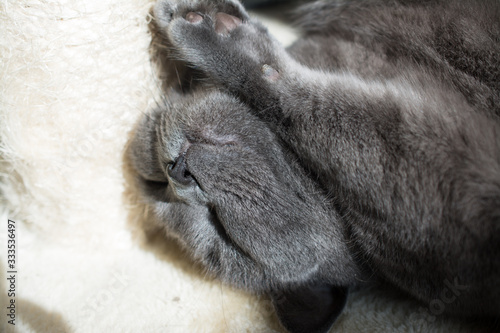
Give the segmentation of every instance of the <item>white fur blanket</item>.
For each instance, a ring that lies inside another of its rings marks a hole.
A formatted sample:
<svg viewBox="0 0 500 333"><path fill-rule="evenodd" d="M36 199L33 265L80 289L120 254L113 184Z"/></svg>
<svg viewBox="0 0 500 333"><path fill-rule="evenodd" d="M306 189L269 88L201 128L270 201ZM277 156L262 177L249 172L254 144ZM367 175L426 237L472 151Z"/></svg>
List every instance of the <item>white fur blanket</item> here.
<svg viewBox="0 0 500 333"><path fill-rule="evenodd" d="M207 277L176 246L155 229L148 226L144 207L129 187L123 153L133 127L141 114L153 106L159 95L158 82L149 60L148 12L153 0L1 0L0 5L0 224L0 297L1 302L0 331L48 333L63 332L282 332L267 298L235 290ZM334 331L347 332L461 332L471 332L471 327L446 319L433 309L384 291L372 289L353 293L345 310L334 327ZM9 297L10 284L7 263L8 218L16 222L16 262L15 297ZM15 326L8 323L8 306L13 298L15 302Z"/></svg>

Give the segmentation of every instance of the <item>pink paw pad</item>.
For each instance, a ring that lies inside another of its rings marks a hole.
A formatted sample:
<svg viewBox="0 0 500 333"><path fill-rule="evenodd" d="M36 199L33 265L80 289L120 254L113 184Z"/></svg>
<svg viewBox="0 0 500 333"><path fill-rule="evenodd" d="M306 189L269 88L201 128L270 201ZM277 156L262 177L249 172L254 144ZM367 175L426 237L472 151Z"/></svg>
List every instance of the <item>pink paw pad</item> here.
<svg viewBox="0 0 500 333"><path fill-rule="evenodd" d="M280 76L279 72L270 66L266 64L264 64L261 69L262 73L263 73L264 77L272 81L274 81L278 80Z"/></svg>
<svg viewBox="0 0 500 333"><path fill-rule="evenodd" d="M202 16L198 14L193 12L188 12L185 19L189 22L192 23L198 23L202 21L203 19L203 17Z"/></svg>
<svg viewBox="0 0 500 333"><path fill-rule="evenodd" d="M233 30L237 27L242 24L242 20L240 18L224 13L220 12L216 14L216 16L215 29L216 33L225 35L226 34L227 34Z"/></svg>

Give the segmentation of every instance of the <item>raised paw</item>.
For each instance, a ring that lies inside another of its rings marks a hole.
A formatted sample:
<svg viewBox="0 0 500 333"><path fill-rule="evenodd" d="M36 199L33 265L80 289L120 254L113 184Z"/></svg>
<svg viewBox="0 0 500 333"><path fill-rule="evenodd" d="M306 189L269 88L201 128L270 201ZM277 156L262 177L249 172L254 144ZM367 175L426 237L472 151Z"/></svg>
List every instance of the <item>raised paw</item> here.
<svg viewBox="0 0 500 333"><path fill-rule="evenodd" d="M171 0L159 0L155 6L154 13L158 27L173 46L176 57L203 72L217 84L227 87L231 91L238 93L243 93L255 86L262 86L262 79L276 80L279 76L280 68L279 61L284 50L281 45L270 36L266 28L256 21L251 19L241 4L235 0L198 1L188 0L175 1Z"/></svg>
<svg viewBox="0 0 500 333"><path fill-rule="evenodd" d="M182 18L188 22L193 24L197 24L204 21L211 25L215 32L221 34L226 34L241 24L249 19L249 17L244 8L237 0L218 0L214 1L202 0L198 1L182 0L161 0L156 3L154 10L154 15L158 25L162 29L166 29L175 19Z"/></svg>

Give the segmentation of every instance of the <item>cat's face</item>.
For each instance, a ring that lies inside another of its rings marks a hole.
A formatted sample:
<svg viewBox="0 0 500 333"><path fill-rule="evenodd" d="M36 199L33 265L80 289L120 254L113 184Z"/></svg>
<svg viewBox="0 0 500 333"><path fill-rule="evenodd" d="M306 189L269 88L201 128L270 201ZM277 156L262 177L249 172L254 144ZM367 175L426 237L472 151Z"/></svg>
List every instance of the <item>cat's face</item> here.
<svg viewBox="0 0 500 333"><path fill-rule="evenodd" d="M144 195L154 211L158 220L212 273L232 284L255 290L263 290L278 285L301 283L320 277L325 267L339 255L349 257L340 247L343 237L338 218L319 188L306 174L265 124L250 113L248 108L230 96L219 92L180 98L179 102L155 111L145 117L139 125L128 152ZM352 273L350 267L339 267L336 277L340 280Z"/></svg>

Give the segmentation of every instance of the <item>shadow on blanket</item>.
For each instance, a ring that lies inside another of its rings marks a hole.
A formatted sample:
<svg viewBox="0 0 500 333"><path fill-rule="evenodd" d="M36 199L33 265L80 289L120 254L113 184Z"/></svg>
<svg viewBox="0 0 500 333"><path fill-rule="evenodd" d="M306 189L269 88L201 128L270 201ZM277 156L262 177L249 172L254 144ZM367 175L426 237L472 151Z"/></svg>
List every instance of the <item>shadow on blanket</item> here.
<svg viewBox="0 0 500 333"><path fill-rule="evenodd" d="M35 303L22 298L17 297L15 300L16 312L18 314L24 325L29 327L32 332L46 332L45 327L50 327L51 331L55 333L64 333L71 332L70 326L68 325L61 314L57 312L52 312L47 310ZM7 271L6 266L1 260L0 263L0 290L5 294L9 288L7 287L6 282L8 277L3 273ZM6 325L5 333L10 331L16 332L15 326L12 325L4 321L1 323ZM7 308L9 299L6 295L1 297L5 300L2 304L2 308ZM19 325L19 322L16 317L13 323Z"/></svg>

